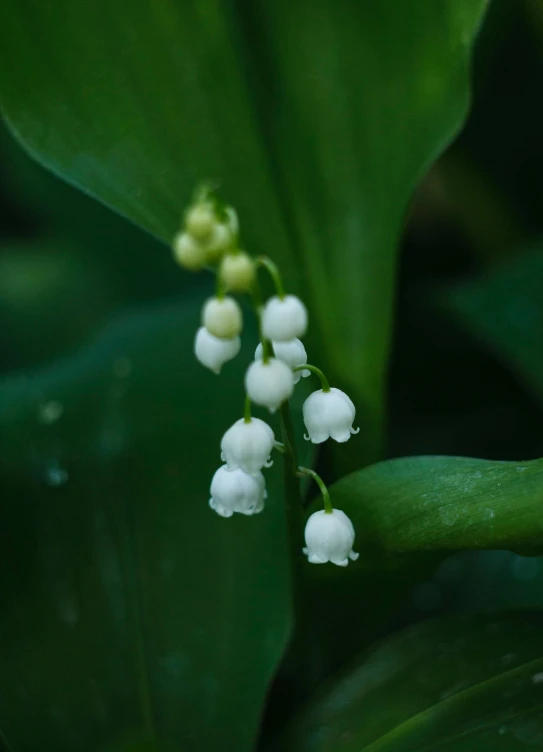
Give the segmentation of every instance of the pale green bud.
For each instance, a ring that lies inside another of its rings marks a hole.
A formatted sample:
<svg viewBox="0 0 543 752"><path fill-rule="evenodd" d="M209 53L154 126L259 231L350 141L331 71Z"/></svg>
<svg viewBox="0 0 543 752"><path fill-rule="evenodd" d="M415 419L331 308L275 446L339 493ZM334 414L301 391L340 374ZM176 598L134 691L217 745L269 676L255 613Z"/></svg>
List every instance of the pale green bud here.
<svg viewBox="0 0 543 752"><path fill-rule="evenodd" d="M223 339L230 339L239 335L242 329L242 312L240 306L233 298L227 296L223 298L212 297L205 303L202 314L202 324L210 333L216 337Z"/></svg>
<svg viewBox="0 0 543 752"><path fill-rule="evenodd" d="M226 252L232 249L234 241L232 233L226 224L222 223L217 223L213 229L211 236L205 243L206 258L208 264L214 264L218 263Z"/></svg>
<svg viewBox="0 0 543 752"><path fill-rule="evenodd" d="M235 253L227 253L222 260L219 271L220 277L226 288L235 292L243 293L251 290L254 282L256 273L254 261L246 252L237 252Z"/></svg>
<svg viewBox="0 0 543 752"><path fill-rule="evenodd" d="M186 231L196 240L201 241L205 241L209 240L217 222L216 216L212 205L208 203L198 203L189 208L186 214L185 221Z"/></svg>
<svg viewBox="0 0 543 752"><path fill-rule="evenodd" d="M176 261L180 266L192 271L197 271L201 269L205 266L207 260L206 251L192 236L185 232L180 232L174 238L172 246L173 254Z"/></svg>

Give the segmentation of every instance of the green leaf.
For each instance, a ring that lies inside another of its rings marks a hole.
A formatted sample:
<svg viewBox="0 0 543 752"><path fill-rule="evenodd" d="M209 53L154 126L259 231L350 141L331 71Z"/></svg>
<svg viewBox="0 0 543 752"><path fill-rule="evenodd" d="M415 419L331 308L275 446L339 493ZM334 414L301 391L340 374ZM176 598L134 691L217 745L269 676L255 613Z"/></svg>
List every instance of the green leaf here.
<svg viewBox="0 0 543 752"><path fill-rule="evenodd" d="M74 4L68 0L7 0L0 36L0 102L7 121L26 147L47 166L167 242L179 225L179 211L200 179L218 179L228 200L240 210L245 245L250 251L270 253L283 268L289 287L298 288L312 305L313 343L338 382L354 394L366 427L356 455L344 461L351 468L380 455L385 375L392 319L396 248L405 207L419 177L460 128L468 106L468 58L487 0L336 1L288 0L254 5L244 0L148 3L144 0Z"/></svg>
<svg viewBox="0 0 543 752"><path fill-rule="evenodd" d="M324 689L292 723L275 748L284 752L431 752L516 752L539 747L543 742L543 613L525 612L511 615L477 617L471 616L421 623L372 648Z"/></svg>
<svg viewBox="0 0 543 752"><path fill-rule="evenodd" d="M357 534L357 546L361 553L361 562L354 566L371 568L394 565L403 557L414 554L443 554L465 549L510 549L529 555L543 552L543 521L540 511L543 498L543 459L518 463L455 457L426 456L397 459L380 463L345 477L331 488L333 505L343 510L352 518Z"/></svg>
<svg viewBox="0 0 543 752"><path fill-rule="evenodd" d="M222 520L207 507L210 477L219 464L219 441L223 430L241 414L244 399L242 373L253 351L257 333L248 326L243 351L218 378L193 361L192 340L203 296L199 295L179 303L142 308L111 322L103 334L75 355L36 371L17 374L0 382L0 483L2 490L0 597L0 727L13 750L48 749L64 752L131 748L124 739L135 739L133 748L223 750L226 737L233 750L251 750L267 685L288 639L291 616L280 459L269 474L269 503L260 517Z"/></svg>
<svg viewBox="0 0 543 752"><path fill-rule="evenodd" d="M516 373L539 400L543 400L543 251L535 248L527 252L521 253L511 261L496 268L484 276L459 285L440 298L439 305L447 310L468 331Z"/></svg>
<svg viewBox="0 0 543 752"><path fill-rule="evenodd" d="M528 462L498 462L456 457L422 456L385 461L344 477L330 488L333 505L347 513L352 520L356 531L355 549L361 556L344 570L330 565L305 565L305 628L299 636L303 649L312 656L310 681L313 686L393 625L399 614L413 607L413 587L430 580L440 561L449 554L462 550L511 549L524 555L543 552L543 522L540 511L543 500L543 460ZM322 502L317 498L308 512L321 508ZM322 602L327 602L326 613L322 613Z"/></svg>

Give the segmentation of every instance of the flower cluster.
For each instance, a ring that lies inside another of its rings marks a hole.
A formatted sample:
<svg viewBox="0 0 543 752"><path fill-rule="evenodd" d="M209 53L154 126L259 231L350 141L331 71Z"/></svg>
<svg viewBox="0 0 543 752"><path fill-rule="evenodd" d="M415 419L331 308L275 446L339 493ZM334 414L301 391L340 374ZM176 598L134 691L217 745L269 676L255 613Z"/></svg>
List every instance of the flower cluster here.
<svg viewBox="0 0 543 752"><path fill-rule="evenodd" d="M198 191L184 218L184 227L173 240L174 259L183 267L192 270L210 267L216 269L217 293L203 307L201 325L196 334L194 345L195 356L202 364L218 375L224 364L237 356L240 350L243 315L239 304L230 293L251 294L259 325L260 341L245 375L246 398L244 415L227 430L221 441L221 458L224 464L216 470L211 482L209 506L222 517L230 517L235 513L250 515L260 513L264 508L267 495L265 479L262 470L272 464L272 450L286 451L285 446L276 440L272 428L264 421L251 415L251 403L263 407L274 413L290 398L299 379L314 373L321 380L321 389L312 393L303 404L303 418L307 432L305 439L317 445L330 438L338 442L346 442L354 432L355 407L350 398L337 388L331 387L321 369L307 363L307 353L301 338L305 335L308 324L307 308L297 296L285 293L280 272L271 260L263 257L254 258L239 248L239 226L236 213L231 207L221 205L208 187ZM312 469L299 467L297 475L308 475L317 482L323 495L324 509L311 515L306 523L304 552L310 563L331 562L342 567L359 556L353 550L355 532L351 521L342 511L333 508L328 491L322 480ZM257 277L259 267L269 272L277 293L263 302Z"/></svg>

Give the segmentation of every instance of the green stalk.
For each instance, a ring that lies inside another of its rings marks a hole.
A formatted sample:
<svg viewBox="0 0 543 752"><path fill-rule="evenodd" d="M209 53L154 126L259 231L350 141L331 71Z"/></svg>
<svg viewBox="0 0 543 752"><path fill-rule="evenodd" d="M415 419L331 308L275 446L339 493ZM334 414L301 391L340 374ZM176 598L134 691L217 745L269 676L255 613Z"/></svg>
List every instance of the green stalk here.
<svg viewBox="0 0 543 752"><path fill-rule="evenodd" d="M279 269L275 263L267 257L261 256L256 259L256 265L265 269L269 274L274 284L277 295L280 299L285 299L285 293L281 275Z"/></svg>
<svg viewBox="0 0 543 752"><path fill-rule="evenodd" d="M284 402L281 406L279 412L279 418L284 448L284 480L286 509L287 531L290 559L293 601L295 617L298 621L298 612L301 606L300 587L302 552L304 538L303 531L302 503L298 473L298 463L291 412L288 402Z"/></svg>
<svg viewBox="0 0 543 752"><path fill-rule="evenodd" d="M261 289L257 278L255 278L253 285L252 293L254 310L257 321L259 338L263 351L263 362L267 363L270 356L270 351L271 343L263 336L262 329L262 316L261 316L263 305L263 299Z"/></svg>
<svg viewBox="0 0 543 752"><path fill-rule="evenodd" d="M333 507L328 489L321 477L312 469L300 466L298 469L298 476L301 477L305 476L310 477L317 483L321 492L323 498L325 514L333 514Z"/></svg>
<svg viewBox="0 0 543 752"><path fill-rule="evenodd" d="M330 386L328 380L322 370L315 366L310 364L304 364L293 367L293 372L308 370L318 376L321 382L322 392L330 392Z"/></svg>
<svg viewBox="0 0 543 752"><path fill-rule="evenodd" d="M251 401L248 394L246 394L244 406L244 422L246 423L250 423L251 421Z"/></svg>

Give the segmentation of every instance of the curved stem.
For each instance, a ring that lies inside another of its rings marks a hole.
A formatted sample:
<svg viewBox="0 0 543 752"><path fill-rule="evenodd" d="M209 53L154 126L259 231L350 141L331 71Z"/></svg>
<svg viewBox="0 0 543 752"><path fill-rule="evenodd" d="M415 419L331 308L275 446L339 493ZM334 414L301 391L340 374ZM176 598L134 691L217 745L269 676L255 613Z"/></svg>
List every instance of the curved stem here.
<svg viewBox="0 0 543 752"><path fill-rule="evenodd" d="M266 269L273 281L277 294L280 299L284 299L285 293L280 272L276 264L270 259L267 257L261 256L256 259L256 265Z"/></svg>
<svg viewBox="0 0 543 752"><path fill-rule="evenodd" d="M246 394L244 406L244 422L246 423L250 423L251 421L251 401L248 394Z"/></svg>
<svg viewBox="0 0 543 752"><path fill-rule="evenodd" d="M267 363L270 356L270 341L263 337L262 328L262 315L263 301L261 289L257 278L255 277L252 290L253 304L255 315L257 319L259 338L261 345L262 343L263 357L263 362Z"/></svg>
<svg viewBox="0 0 543 752"><path fill-rule="evenodd" d="M330 514L333 512L333 507L328 489L321 477L314 471L312 469L300 466L298 469L298 473L299 477L307 476L312 478L318 485L322 495L324 504L325 513Z"/></svg>
<svg viewBox="0 0 543 752"><path fill-rule="evenodd" d="M317 375L320 379L323 392L330 392L330 386L328 381L325 375L322 370L315 366L308 364L304 364L293 367L293 372L299 371L308 370Z"/></svg>

